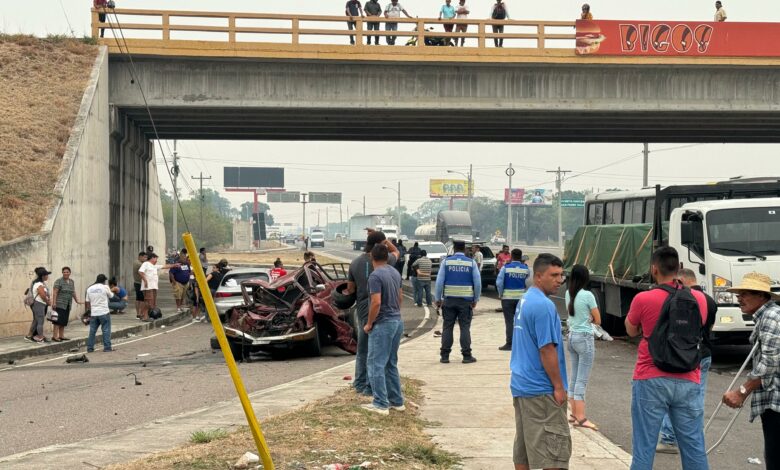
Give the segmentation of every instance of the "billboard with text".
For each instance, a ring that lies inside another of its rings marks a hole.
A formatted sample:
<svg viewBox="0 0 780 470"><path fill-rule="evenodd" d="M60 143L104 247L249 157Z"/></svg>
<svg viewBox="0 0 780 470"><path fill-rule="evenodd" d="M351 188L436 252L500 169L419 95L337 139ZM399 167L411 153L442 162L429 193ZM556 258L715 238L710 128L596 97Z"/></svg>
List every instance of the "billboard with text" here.
<svg viewBox="0 0 780 470"><path fill-rule="evenodd" d="M466 198L469 194L469 184L468 180L447 179L430 179L430 189L429 193L431 198ZM472 182L472 193L473 191L473 180Z"/></svg>
<svg viewBox="0 0 780 470"><path fill-rule="evenodd" d="M525 189L523 188L511 188L511 204L516 205L520 205L524 203ZM510 204L510 189L505 187L504 196L504 201L506 204Z"/></svg>
<svg viewBox="0 0 780 470"><path fill-rule="evenodd" d="M536 188L538 189L525 190L524 199L523 205L532 206L551 206L552 202L553 190L542 189Z"/></svg>

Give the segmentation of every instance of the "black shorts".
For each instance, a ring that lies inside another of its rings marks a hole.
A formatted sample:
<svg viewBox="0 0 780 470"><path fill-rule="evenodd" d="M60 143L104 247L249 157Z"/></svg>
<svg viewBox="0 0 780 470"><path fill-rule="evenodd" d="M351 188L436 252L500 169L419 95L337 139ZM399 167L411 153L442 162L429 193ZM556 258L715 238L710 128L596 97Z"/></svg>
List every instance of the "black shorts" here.
<svg viewBox="0 0 780 470"><path fill-rule="evenodd" d="M141 283L134 283L135 293L135 297L136 301L141 302L145 300L144 297L143 291L141 289Z"/></svg>

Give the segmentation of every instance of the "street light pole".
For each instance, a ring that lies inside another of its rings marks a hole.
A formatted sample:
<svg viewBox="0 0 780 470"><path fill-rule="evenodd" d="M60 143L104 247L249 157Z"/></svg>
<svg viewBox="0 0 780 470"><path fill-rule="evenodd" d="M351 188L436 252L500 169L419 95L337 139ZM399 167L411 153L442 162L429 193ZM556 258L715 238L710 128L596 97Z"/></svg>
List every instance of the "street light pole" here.
<svg viewBox="0 0 780 470"><path fill-rule="evenodd" d="M447 170L447 173L459 174L460 175L467 179L467 211L471 216L471 205L473 190L472 191L473 181L473 164L470 164L468 174L461 172L453 170Z"/></svg>
<svg viewBox="0 0 780 470"><path fill-rule="evenodd" d="M648 186L649 174L649 147L648 143L644 143L643 146L643 188L646 188Z"/></svg>
<svg viewBox="0 0 780 470"><path fill-rule="evenodd" d="M512 219L513 201L512 178L515 173L511 163L509 163L509 166L506 171L506 176L507 174L509 180L508 185L508 200L507 204L508 208L508 214L507 231L506 244L510 246L512 245L513 231Z"/></svg>
<svg viewBox="0 0 780 470"><path fill-rule="evenodd" d="M562 191L561 189L564 175L572 171L566 170L562 170L559 166L557 170L546 171L549 173L556 173L556 188L558 195L558 245L559 249L563 249L562 224Z"/></svg>
<svg viewBox="0 0 780 470"><path fill-rule="evenodd" d="M400 241L401 233L401 197L400 192L401 184L399 180L398 185L398 189L393 188L389 187L384 187L381 189L385 189L397 192L398 201L397 204L397 215L398 237Z"/></svg>

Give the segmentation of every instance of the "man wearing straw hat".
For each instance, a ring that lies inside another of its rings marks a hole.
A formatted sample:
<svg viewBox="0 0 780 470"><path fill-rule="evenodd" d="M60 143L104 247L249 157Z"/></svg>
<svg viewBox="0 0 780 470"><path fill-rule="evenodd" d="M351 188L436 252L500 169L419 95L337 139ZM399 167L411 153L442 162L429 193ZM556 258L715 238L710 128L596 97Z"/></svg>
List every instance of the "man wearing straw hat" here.
<svg viewBox="0 0 780 470"><path fill-rule="evenodd" d="M740 309L744 314L753 316L755 326L750 338L750 344L759 344L753 356L753 367L746 382L737 389L726 392L723 397L723 403L732 408L740 408L748 396L752 393L750 422L754 421L756 417L761 416L765 448L765 463L768 470L780 470L780 448L777 444L777 440L780 435L780 307L774 302L780 299L780 295L771 291L772 280L768 275L753 272L745 275L740 284L727 290L736 294Z"/></svg>

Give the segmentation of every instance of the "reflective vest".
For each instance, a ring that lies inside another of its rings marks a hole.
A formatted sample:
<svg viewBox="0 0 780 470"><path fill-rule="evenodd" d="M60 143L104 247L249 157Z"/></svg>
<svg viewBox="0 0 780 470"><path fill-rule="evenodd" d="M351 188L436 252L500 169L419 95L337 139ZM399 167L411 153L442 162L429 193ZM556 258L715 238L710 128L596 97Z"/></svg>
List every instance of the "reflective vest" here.
<svg viewBox="0 0 780 470"><path fill-rule="evenodd" d="M467 257L462 253L458 253L449 257L444 261L445 265L444 298L450 297L463 298L469 300L474 300L473 272L475 268L473 260Z"/></svg>
<svg viewBox="0 0 780 470"><path fill-rule="evenodd" d="M522 297L526 290L526 280L530 273L528 266L518 261L514 261L504 266L503 292L502 299L513 300L522 298Z"/></svg>

